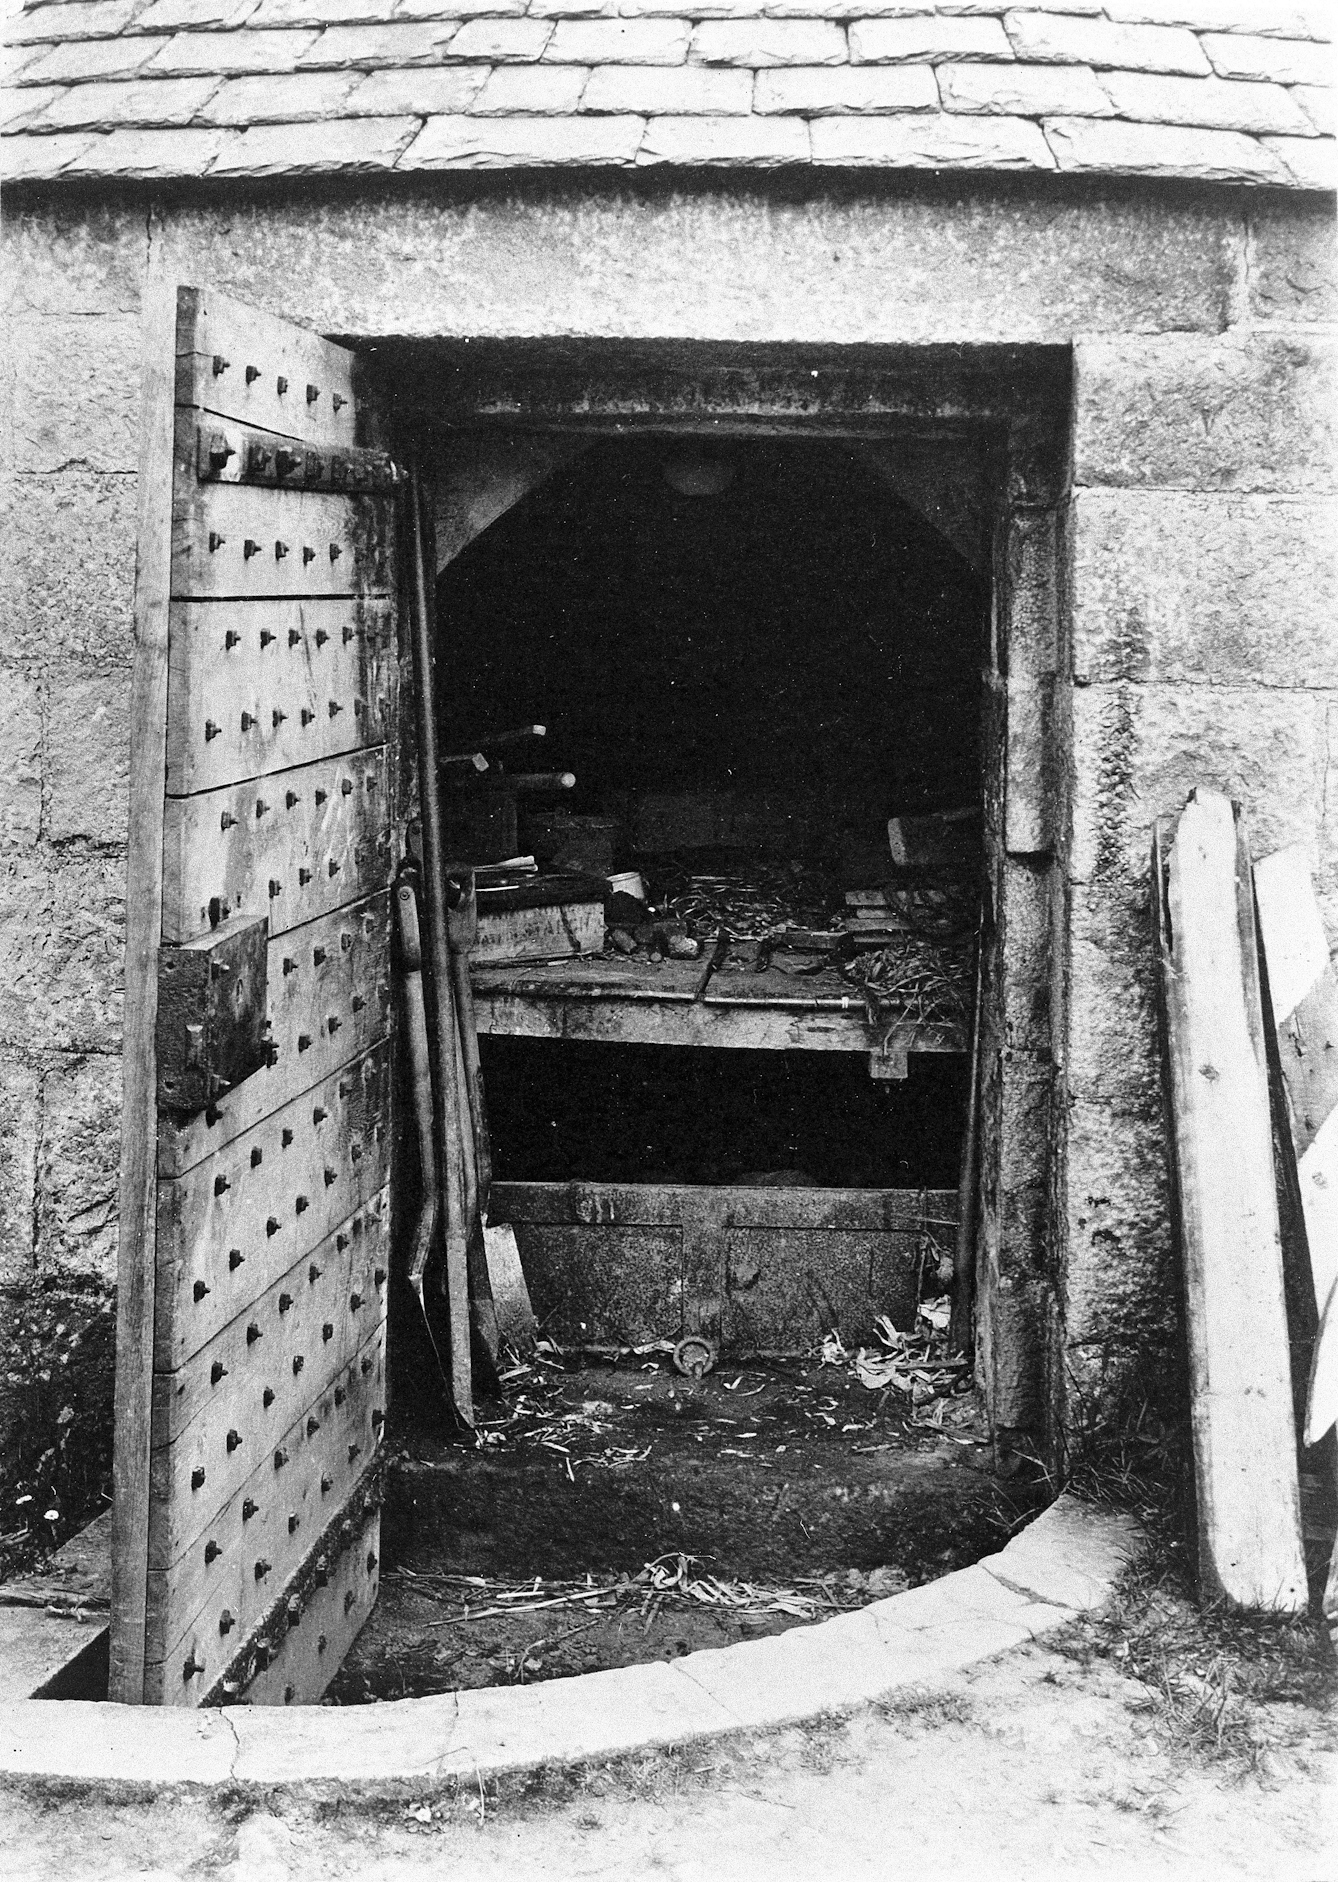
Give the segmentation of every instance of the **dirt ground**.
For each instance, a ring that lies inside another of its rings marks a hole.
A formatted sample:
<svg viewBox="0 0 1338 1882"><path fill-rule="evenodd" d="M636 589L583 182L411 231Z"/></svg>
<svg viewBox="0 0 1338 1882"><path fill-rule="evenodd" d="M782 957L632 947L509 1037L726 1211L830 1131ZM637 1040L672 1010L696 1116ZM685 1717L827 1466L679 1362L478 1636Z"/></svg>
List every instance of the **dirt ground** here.
<svg viewBox="0 0 1338 1882"><path fill-rule="evenodd" d="M1038 1878L1277 1878L1279 1882L1328 1882L1338 1874L1338 1755L1330 1717L1310 1705L1270 1704L1252 1710L1248 1754L1207 1760L1178 1740L1150 1687L1126 1674L1118 1654L1092 1657L1078 1631L1066 1651L1030 1647L851 1719L517 1783L366 1807L337 1801L294 1803L261 1794L107 1802L69 1788L0 1793L0 1824L8 1882L114 1882L126 1875L157 1882L219 1877L231 1882L307 1882L356 1874L366 1882L447 1876L473 1882L829 1882Z"/></svg>
<svg viewBox="0 0 1338 1882"><path fill-rule="evenodd" d="M1045 1497L1042 1483L995 1478L970 1394L914 1406L904 1394L863 1384L850 1366L809 1360L722 1367L697 1382L679 1375L662 1357L601 1364L589 1360L525 1367L480 1418L480 1449L449 1435L401 1425L383 1518L383 1574L376 1612L330 1692L342 1704L557 1677L684 1654L809 1623L944 1574L999 1548Z"/></svg>

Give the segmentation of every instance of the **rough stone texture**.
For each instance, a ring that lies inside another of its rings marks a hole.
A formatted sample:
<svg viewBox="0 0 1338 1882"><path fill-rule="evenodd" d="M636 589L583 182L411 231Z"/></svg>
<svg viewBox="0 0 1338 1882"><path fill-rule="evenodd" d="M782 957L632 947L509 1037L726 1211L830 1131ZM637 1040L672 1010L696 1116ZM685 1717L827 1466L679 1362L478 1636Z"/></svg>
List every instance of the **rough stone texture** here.
<svg viewBox="0 0 1338 1882"><path fill-rule="evenodd" d="M469 107L477 115L558 114L574 112L578 106L589 75L589 67L575 66L546 70L524 66L496 67Z"/></svg>
<svg viewBox="0 0 1338 1882"><path fill-rule="evenodd" d="M285 73L291 71L318 40L316 32L262 31L239 33L216 33L206 31L175 33L142 70L158 75L208 75L259 72ZM446 35L438 28L437 39Z"/></svg>
<svg viewBox="0 0 1338 1882"><path fill-rule="evenodd" d="M708 22L697 26L692 34L690 57L695 63L746 66L755 69L779 66L819 66L844 64L847 57L846 37L837 25L823 22L794 20L786 21Z"/></svg>
<svg viewBox="0 0 1338 1882"><path fill-rule="evenodd" d="M351 114L373 116L419 115L428 117L466 111L483 85L491 67L483 64L459 67L385 70L372 72L355 85L344 108Z"/></svg>
<svg viewBox="0 0 1338 1882"><path fill-rule="evenodd" d="M838 112L873 113L938 110L938 92L932 71L927 65L884 68L832 67L779 70L758 72L753 93L753 110L759 113L801 113L808 117Z"/></svg>
<svg viewBox="0 0 1338 1882"><path fill-rule="evenodd" d="M1045 136L1061 170L1077 173L1102 173L1115 169L1128 173L1214 182L1284 183L1291 179L1280 159L1258 141L1239 132L1181 128L1078 117L1057 117L1044 120Z"/></svg>
<svg viewBox="0 0 1338 1882"><path fill-rule="evenodd" d="M945 65L937 71L938 87L944 108L952 111L997 113L1022 116L1114 116L1115 106L1090 67L1078 65L1071 66L965 62Z"/></svg>
<svg viewBox="0 0 1338 1882"><path fill-rule="evenodd" d="M1270 137L1261 140L1263 147L1283 166L1290 177L1300 188L1331 194L1338 186L1338 160L1335 156L1335 144L1332 138Z"/></svg>
<svg viewBox="0 0 1338 1882"><path fill-rule="evenodd" d="M1332 59L1328 48L1311 41L1225 33L1203 35L1201 42L1215 72L1226 78L1249 80L1270 80L1281 84L1322 85L1331 71Z"/></svg>
<svg viewBox="0 0 1338 1882"><path fill-rule="evenodd" d="M856 21L849 31L850 58L854 62L882 62L915 63L978 59L1010 59L1013 55L1002 26L997 19L924 15L907 19L883 19Z"/></svg>
<svg viewBox="0 0 1338 1882"><path fill-rule="evenodd" d="M139 322L133 318L109 315L94 319L69 319L56 314L11 318L7 323L7 341L14 388L11 470L48 474L75 466L98 473L134 471L138 460ZM95 377L100 390L96 400L74 395Z"/></svg>
<svg viewBox="0 0 1338 1882"><path fill-rule="evenodd" d="M351 92L363 83L359 74L341 71L296 74L289 77L255 76L230 79L217 89L199 114L207 123L226 126L244 126L255 123L320 121L348 112ZM382 106L378 114L393 115L392 109Z"/></svg>
<svg viewBox="0 0 1338 1882"><path fill-rule="evenodd" d="M0 1289L22 1289L32 1281L35 1269L35 1220L37 1164L41 1117L41 1077L36 1068L15 1059L0 1057Z"/></svg>
<svg viewBox="0 0 1338 1882"><path fill-rule="evenodd" d="M746 71L694 67L602 66L593 70L581 98L581 111L611 114L717 115L736 116L748 112L753 92L753 73Z"/></svg>
<svg viewBox="0 0 1338 1882"><path fill-rule="evenodd" d="M120 1139L121 1066L119 1056L91 1055L64 1060L46 1075L43 1099L43 1129L38 1180L37 1264L39 1277L50 1275L65 1280L98 1281L110 1288L115 1282Z"/></svg>
<svg viewBox="0 0 1338 1882"><path fill-rule="evenodd" d="M893 164L900 167L1051 170L1054 162L1039 130L1030 120L999 117L970 117L962 115L911 113L874 119L828 118L815 121L812 127L812 151L814 163L853 166Z"/></svg>
<svg viewBox="0 0 1338 1882"><path fill-rule="evenodd" d="M577 119L444 117L429 119L406 155L408 167L428 169L436 167L510 168L519 158L530 164L631 164L642 141L645 121L639 117L585 115Z"/></svg>
<svg viewBox="0 0 1338 1882"><path fill-rule="evenodd" d="M502 63L538 59L551 40L554 30L552 22L502 19L478 19L467 21L450 40L452 58ZM573 52L566 57L579 62L579 54ZM391 64L399 61L387 59L379 63Z"/></svg>
<svg viewBox="0 0 1338 1882"><path fill-rule="evenodd" d="M1080 1505L1064 1495L1008 1542L1003 1552L983 1558L977 1567L1009 1587L1020 1589L1047 1602L1077 1610L1097 1609L1108 1599L1118 1569L1137 1553L1141 1538L1137 1524L1126 1512Z"/></svg>
<svg viewBox="0 0 1338 1882"><path fill-rule="evenodd" d="M61 667L49 672L46 687L46 729L43 774L45 793L43 832L54 843L75 839L119 845L128 815L130 669L95 672Z"/></svg>
<svg viewBox="0 0 1338 1882"><path fill-rule="evenodd" d="M73 87L43 114L42 128L65 130L85 128L101 129L149 123L168 127L187 124L200 114L221 85L217 76L160 81L144 78L132 82L87 84Z"/></svg>
<svg viewBox="0 0 1338 1882"><path fill-rule="evenodd" d="M1261 206L1249 219L1248 276L1250 310L1261 319L1271 321L1335 323L1338 319L1338 246L1335 242L1332 211L1318 205L1304 213L1299 209L1293 216L1275 215Z"/></svg>
<svg viewBox="0 0 1338 1882"><path fill-rule="evenodd" d="M1148 891L1148 870L1138 879L1086 886L1072 897L1068 954L1070 1003L1075 1019L1069 1038L1065 1070L1067 1089L1073 1099L1145 1120L1155 1120L1161 1098L1156 1012L1156 975Z"/></svg>
<svg viewBox="0 0 1338 1882"><path fill-rule="evenodd" d="M124 855L68 847L62 849L12 852L0 859L0 956L6 967L0 983L0 1044L33 1053L44 1051L117 1051L120 1045L125 882Z"/></svg>
<svg viewBox="0 0 1338 1882"><path fill-rule="evenodd" d="M691 27L683 20L597 21L561 21L556 25L543 55L551 63L677 65L687 58Z"/></svg>
<svg viewBox="0 0 1338 1882"><path fill-rule="evenodd" d="M1146 122L1289 135L1309 135L1311 127L1304 112L1279 85L1228 82L1216 79L1201 80L1125 72L1103 73L1102 84L1122 117Z"/></svg>
<svg viewBox="0 0 1338 1882"><path fill-rule="evenodd" d="M1315 862L1324 782L1326 694L1243 686L1114 684L1079 688L1073 699L1071 880L1084 883L1119 878L1142 885L1146 878L1152 823L1158 815L1178 813L1195 784L1207 785L1242 802L1255 848L1262 855L1289 843L1303 843Z"/></svg>
<svg viewBox="0 0 1338 1882"><path fill-rule="evenodd" d="M116 661L128 658L131 650L136 492L134 476L90 476L78 471L58 476L9 478L0 483L0 616L5 622L6 652L13 659L40 664L59 655Z"/></svg>
<svg viewBox="0 0 1338 1882"><path fill-rule="evenodd" d="M41 833L42 766L41 761L42 727L41 706L38 683L16 666L5 662L0 668L0 849L23 848L36 844Z"/></svg>
<svg viewBox="0 0 1338 1882"><path fill-rule="evenodd" d="M1086 489L1074 496L1070 531L1073 559L1073 672L1079 683L1124 679L1321 688L1338 686L1338 503L1322 498L1099 489Z"/></svg>
<svg viewBox="0 0 1338 1882"><path fill-rule="evenodd" d="M1317 86L1294 86L1291 94L1306 113L1319 134L1332 138L1338 130L1338 113L1334 94L1331 90Z"/></svg>
<svg viewBox="0 0 1338 1882"><path fill-rule="evenodd" d="M1212 68L1193 33L1180 26L1135 25L1035 11L1018 11L1007 15L1008 38L1018 59L1065 64L1089 64L1095 67L1207 76Z"/></svg>
<svg viewBox="0 0 1338 1882"><path fill-rule="evenodd" d="M1327 339L1269 333L1211 341L1188 336L1082 341L1075 350L1074 478L1077 483L1248 490L1332 490L1335 482L1333 370L1336 350Z"/></svg>
<svg viewBox="0 0 1338 1882"><path fill-rule="evenodd" d="M807 162L810 136L802 120L747 117L732 119L693 117L652 119L637 156L638 164L681 163L775 165Z"/></svg>

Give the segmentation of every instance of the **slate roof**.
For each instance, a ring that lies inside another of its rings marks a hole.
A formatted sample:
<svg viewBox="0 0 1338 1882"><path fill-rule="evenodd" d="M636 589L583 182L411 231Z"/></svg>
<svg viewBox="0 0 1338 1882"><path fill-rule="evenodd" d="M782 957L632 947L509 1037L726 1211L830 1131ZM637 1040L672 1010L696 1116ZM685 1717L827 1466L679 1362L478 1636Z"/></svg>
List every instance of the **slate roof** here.
<svg viewBox="0 0 1338 1882"><path fill-rule="evenodd" d="M30 0L9 23L6 81L0 92L0 174L8 179L227 177L557 167L821 167L1077 173L1212 180L1320 190L1335 188L1334 122L1329 89L1332 0L1038 0L1012 8L992 0L573 0Z"/></svg>

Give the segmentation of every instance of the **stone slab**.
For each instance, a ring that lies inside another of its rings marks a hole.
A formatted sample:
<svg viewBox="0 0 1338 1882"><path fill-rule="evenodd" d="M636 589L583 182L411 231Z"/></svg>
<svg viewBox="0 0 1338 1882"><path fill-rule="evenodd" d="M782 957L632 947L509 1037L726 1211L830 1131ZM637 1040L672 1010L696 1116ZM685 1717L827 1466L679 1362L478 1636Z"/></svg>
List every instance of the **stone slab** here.
<svg viewBox="0 0 1338 1882"><path fill-rule="evenodd" d="M34 1278L34 1218L38 1150L41 1128L41 1078L37 1067L8 1057L0 1066L0 1289L25 1289Z"/></svg>
<svg viewBox="0 0 1338 1882"><path fill-rule="evenodd" d="M121 1040L125 867L122 855L70 845L56 853L43 846L0 859L0 955L6 970L0 980L0 1043L26 1051L119 1051Z"/></svg>
<svg viewBox="0 0 1338 1882"><path fill-rule="evenodd" d="M1074 474L1075 484L1313 493L1334 490L1338 456L1334 448L1334 344L1301 331L1295 336L1271 331L1213 341L1189 335L1082 340L1075 347Z"/></svg>
<svg viewBox="0 0 1338 1882"><path fill-rule="evenodd" d="M29 847L38 841L41 831L42 761L42 723L41 700L37 678L8 660L0 666L0 849Z"/></svg>
<svg viewBox="0 0 1338 1882"><path fill-rule="evenodd" d="M44 748L44 834L53 841L119 842L127 821L130 726L130 671L124 667L90 672L61 665L48 670L45 687L46 725Z"/></svg>
<svg viewBox="0 0 1338 1882"><path fill-rule="evenodd" d="M1001 1552L982 1560L978 1568L1010 1588L1020 1589L1053 1606L1086 1612L1100 1606L1110 1591L1113 1561L1129 1562L1137 1552L1141 1538L1137 1524L1126 1511L1081 1505L1066 1497L1060 1499L1010 1541Z"/></svg>
<svg viewBox="0 0 1338 1882"><path fill-rule="evenodd" d="M118 1054L106 1053L60 1058L47 1072L44 1089L44 1119L37 1188L37 1267L39 1278L66 1281L96 1280L112 1287L116 1277L121 1116L121 1062Z"/></svg>
<svg viewBox="0 0 1338 1882"><path fill-rule="evenodd" d="M33 1699L74 1660L92 1647L106 1631L106 1615L52 1614L43 1609L0 1605L0 1710L17 1701Z"/></svg>
<svg viewBox="0 0 1338 1882"><path fill-rule="evenodd" d="M1247 258L1249 299L1252 312L1262 320L1338 323L1338 246L1333 205L1289 200L1287 204L1258 205L1250 217Z"/></svg>
<svg viewBox="0 0 1338 1882"><path fill-rule="evenodd" d="M1061 171L1076 174L1121 174L1193 181L1284 185L1293 180L1284 162L1258 139L1237 131L1150 124L1077 116L1056 116L1043 119L1046 140Z"/></svg>
<svg viewBox="0 0 1338 1882"><path fill-rule="evenodd" d="M12 468L15 472L51 474L71 465L93 473L123 473L138 469L140 324L130 315L106 314L71 319L63 316L15 312L6 323L6 343L14 382ZM97 384L97 398L75 396L77 388Z"/></svg>
<svg viewBox="0 0 1338 1882"><path fill-rule="evenodd" d="M1082 684L1119 679L1311 687L1338 687L1338 503L1333 498L1085 488L1075 493L1070 512L1072 653L1074 677Z"/></svg>
<svg viewBox="0 0 1338 1882"><path fill-rule="evenodd" d="M74 470L53 476L24 476L0 481L0 608L4 615L7 652L12 659L40 665L61 656L123 662L131 653L136 517L136 479L133 473L101 477Z"/></svg>
<svg viewBox="0 0 1338 1882"><path fill-rule="evenodd" d="M0 1706L0 1768L9 1776L49 1776L76 1780L161 1785L222 1785L229 1781L238 1741L226 1713L142 1707L117 1707L101 1701L12 1701Z"/></svg>

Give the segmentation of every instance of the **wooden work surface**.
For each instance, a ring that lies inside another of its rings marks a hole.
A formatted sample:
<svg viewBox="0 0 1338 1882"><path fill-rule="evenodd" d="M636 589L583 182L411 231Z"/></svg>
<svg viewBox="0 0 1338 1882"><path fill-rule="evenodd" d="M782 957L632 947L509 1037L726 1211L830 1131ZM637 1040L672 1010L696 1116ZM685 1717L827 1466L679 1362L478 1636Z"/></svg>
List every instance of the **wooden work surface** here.
<svg viewBox="0 0 1338 1882"><path fill-rule="evenodd" d="M910 1052L963 1052L967 1046L961 1025L921 1021L910 1011L900 1020L871 1022L860 995L833 970L810 976L723 967L710 980L704 1000L692 998L704 965L699 961L631 962L600 955L552 963L475 967L472 974L480 1032L534 1037L738 1049L813 1050L871 1053L895 1076Z"/></svg>

